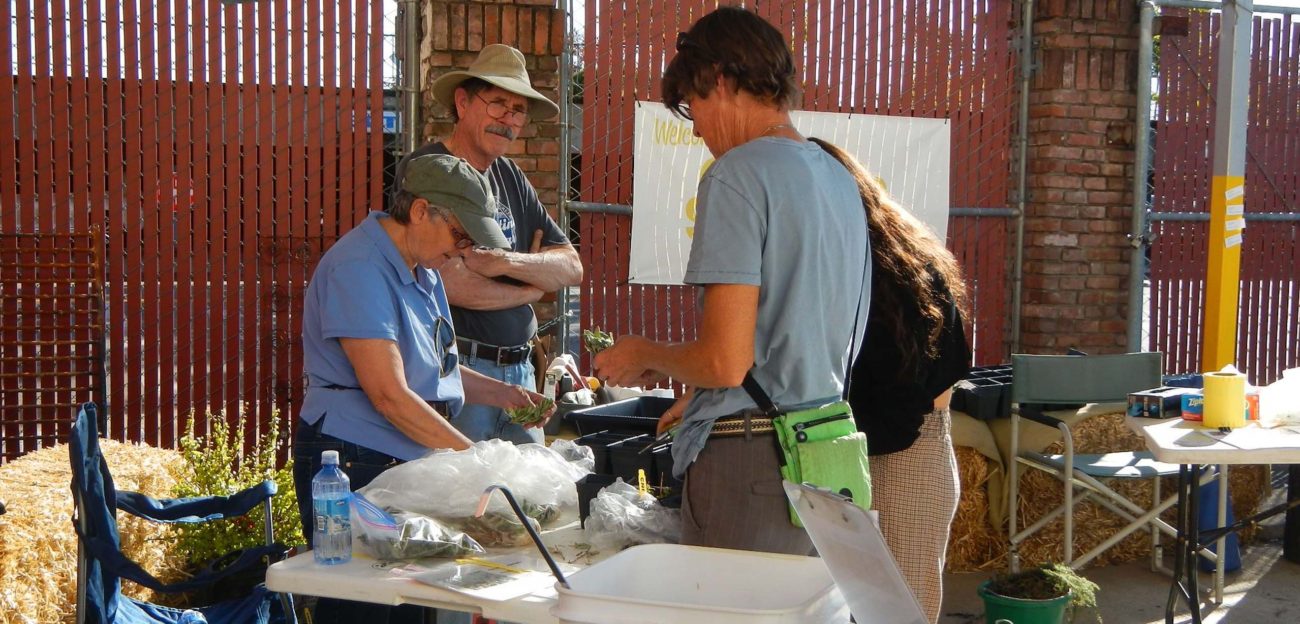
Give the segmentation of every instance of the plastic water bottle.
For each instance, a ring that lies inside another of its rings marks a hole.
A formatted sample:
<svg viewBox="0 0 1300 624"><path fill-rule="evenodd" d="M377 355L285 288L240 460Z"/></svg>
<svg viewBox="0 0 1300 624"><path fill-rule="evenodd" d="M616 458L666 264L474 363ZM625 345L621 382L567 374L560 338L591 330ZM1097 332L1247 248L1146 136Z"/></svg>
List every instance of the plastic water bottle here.
<svg viewBox="0 0 1300 624"><path fill-rule="evenodd" d="M350 561L352 553L352 536L350 522L350 510L351 494L349 478L338 467L338 451L329 450L322 453L322 468L314 477L312 483L312 493L314 517L313 547L314 559L318 564L329 565L341 564Z"/></svg>

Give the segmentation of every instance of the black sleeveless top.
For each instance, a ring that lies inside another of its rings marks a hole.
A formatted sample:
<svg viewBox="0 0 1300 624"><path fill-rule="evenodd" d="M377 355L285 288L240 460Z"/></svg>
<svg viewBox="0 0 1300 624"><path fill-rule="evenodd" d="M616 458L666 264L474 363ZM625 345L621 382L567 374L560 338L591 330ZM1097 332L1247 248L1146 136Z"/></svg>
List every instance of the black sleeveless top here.
<svg viewBox="0 0 1300 624"><path fill-rule="evenodd" d="M966 339L962 316L942 278L932 273L935 284L948 304L935 358L920 352L920 361L909 370L901 370L902 351L881 315L877 313L877 300L872 299L863 346L853 366L848 395L859 429L867 434L869 455L881 455L909 449L918 437L925 415L933 411L933 400L965 376L970 367L971 351ZM903 310L902 319L922 319L917 301L909 299L901 304L908 308ZM931 328L924 322L917 322L913 329L913 338L921 344Z"/></svg>

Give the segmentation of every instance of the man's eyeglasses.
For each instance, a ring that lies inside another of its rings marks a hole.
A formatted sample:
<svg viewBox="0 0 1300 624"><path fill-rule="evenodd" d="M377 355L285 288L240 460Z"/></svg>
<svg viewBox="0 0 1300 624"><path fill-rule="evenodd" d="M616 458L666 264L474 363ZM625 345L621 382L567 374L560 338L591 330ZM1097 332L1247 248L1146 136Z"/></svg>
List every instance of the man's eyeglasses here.
<svg viewBox="0 0 1300 624"><path fill-rule="evenodd" d="M455 334L450 320L440 315L436 320L434 326L435 338L440 349L439 362L439 368L440 378L448 376L458 367L458 358L457 353L451 351L455 341Z"/></svg>
<svg viewBox="0 0 1300 624"><path fill-rule="evenodd" d="M489 117L495 119L512 123L523 123L527 121L529 113L528 108L518 109L513 109L503 102L498 100L490 101L484 98L479 94L475 92L474 96L482 101L486 104L486 111Z"/></svg>

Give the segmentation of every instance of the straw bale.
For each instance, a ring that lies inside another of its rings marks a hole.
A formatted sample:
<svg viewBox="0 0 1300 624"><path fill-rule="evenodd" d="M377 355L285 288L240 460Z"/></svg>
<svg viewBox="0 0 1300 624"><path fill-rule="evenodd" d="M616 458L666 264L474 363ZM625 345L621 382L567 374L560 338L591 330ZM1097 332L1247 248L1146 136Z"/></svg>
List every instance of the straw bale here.
<svg viewBox="0 0 1300 624"><path fill-rule="evenodd" d="M974 449L958 446L955 450L959 468L962 492L951 530L946 566L948 571L968 571L1004 568L1007 547L1005 529L990 526L987 519L988 501L986 483L990 473L990 461ZM1105 414L1088 419L1072 429L1079 453L1144 450L1143 440L1124 425L1123 414ZM1037 470L1022 471L1019 506L1022 527L1059 505L1063 495L1061 482ZM1239 518L1254 513L1271 490L1267 466L1233 466L1229 469L1230 495L1234 511ZM1076 511L1075 536L1075 553L1087 552L1125 523L1108 510L1087 502ZM1058 519L1021 545L1022 564L1026 565L1059 560L1062 555L1063 527ZM1100 555L1091 565L1106 565L1145 557L1149 551L1149 533L1143 532L1132 536ZM1118 482L1113 486L1140 505L1150 505L1150 483L1146 481ZM1161 496L1175 493L1176 479L1162 480ZM1239 533L1244 543L1249 543L1257 533L1257 527L1248 527ZM1172 509L1165 514L1165 520L1173 524L1175 517ZM1046 449L1048 453L1061 452L1060 443ZM1174 541L1166 537L1162 541L1171 548Z"/></svg>
<svg viewBox="0 0 1300 624"><path fill-rule="evenodd" d="M0 467L0 495L9 511L0 517L0 624L22 624L71 622L75 616L76 557L77 547L72 521L71 474L66 444L35 451ZM101 440L101 445L118 489L138 491L154 496L169 496L183 459L176 451ZM171 556L168 528L119 513L119 527L124 553L167 583L184 577L178 566L184 558ZM122 588L126 595L150 601L167 602L152 592L128 582Z"/></svg>
<svg viewBox="0 0 1300 624"><path fill-rule="evenodd" d="M959 446L954 448L959 470L961 491L956 513L951 526L945 569L956 572L974 571L991 562L1000 559L1006 550L1003 537L991 528L988 521L988 498L986 482L990 473L991 460L971 447Z"/></svg>
<svg viewBox="0 0 1300 624"><path fill-rule="evenodd" d="M1096 453L1145 449L1143 441L1126 426L1123 414L1108 414L1087 419L1072 428L1077 453ZM1061 504L1064 486L1054 477L1039 470L1022 470L1018 505L1019 527L1027 526ZM1101 506L1089 502L1076 506L1074 529L1075 553L1085 553L1128 523ZM1240 517L1254 512L1268 486L1264 466L1237 466L1229 471L1229 490L1234 511ZM1020 551L1023 566L1060 560L1063 553L1063 524L1058 518L1022 543ZM1089 565L1105 565L1134 560L1147 556L1150 548L1150 533L1140 530L1096 557ZM1151 505L1151 483L1147 480L1120 481L1110 483L1114 489L1141 506ZM1176 493L1176 478L1162 478L1161 497ZM1063 448L1059 442L1047 448L1046 453L1061 453ZM1172 524L1176 518L1171 508L1163 517ZM1253 538L1254 529L1242 533L1242 539ZM1171 549L1173 540L1166 536L1161 541Z"/></svg>

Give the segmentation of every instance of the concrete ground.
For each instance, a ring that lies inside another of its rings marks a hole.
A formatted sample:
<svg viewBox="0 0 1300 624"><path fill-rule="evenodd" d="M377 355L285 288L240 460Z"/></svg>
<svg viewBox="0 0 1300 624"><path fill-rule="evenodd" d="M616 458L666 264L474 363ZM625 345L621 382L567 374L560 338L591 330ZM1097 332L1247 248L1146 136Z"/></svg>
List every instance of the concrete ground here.
<svg viewBox="0 0 1300 624"><path fill-rule="evenodd" d="M1279 624L1300 622L1300 565L1281 559L1283 514L1265 521L1255 542L1241 548L1242 568L1225 575L1224 604L1218 605L1202 601L1202 616L1205 624ZM1099 585L1098 601L1101 618L1106 624L1159 624L1164 622L1164 610L1171 579L1167 574L1151 572L1146 561L1113 566L1084 569L1083 574ZM990 573L945 574L944 599L940 624L982 624L984 620L983 603L977 592L978 586L994 574ZM1187 607L1180 600L1174 623L1183 624L1191 621ZM1203 573L1200 577L1203 598L1211 596L1212 575ZM1285 480L1280 488L1276 489L1269 501L1276 504L1285 498ZM1088 612L1080 612L1074 621L1082 623L1095 621ZM1166 565L1172 567L1172 557L1167 556Z"/></svg>

